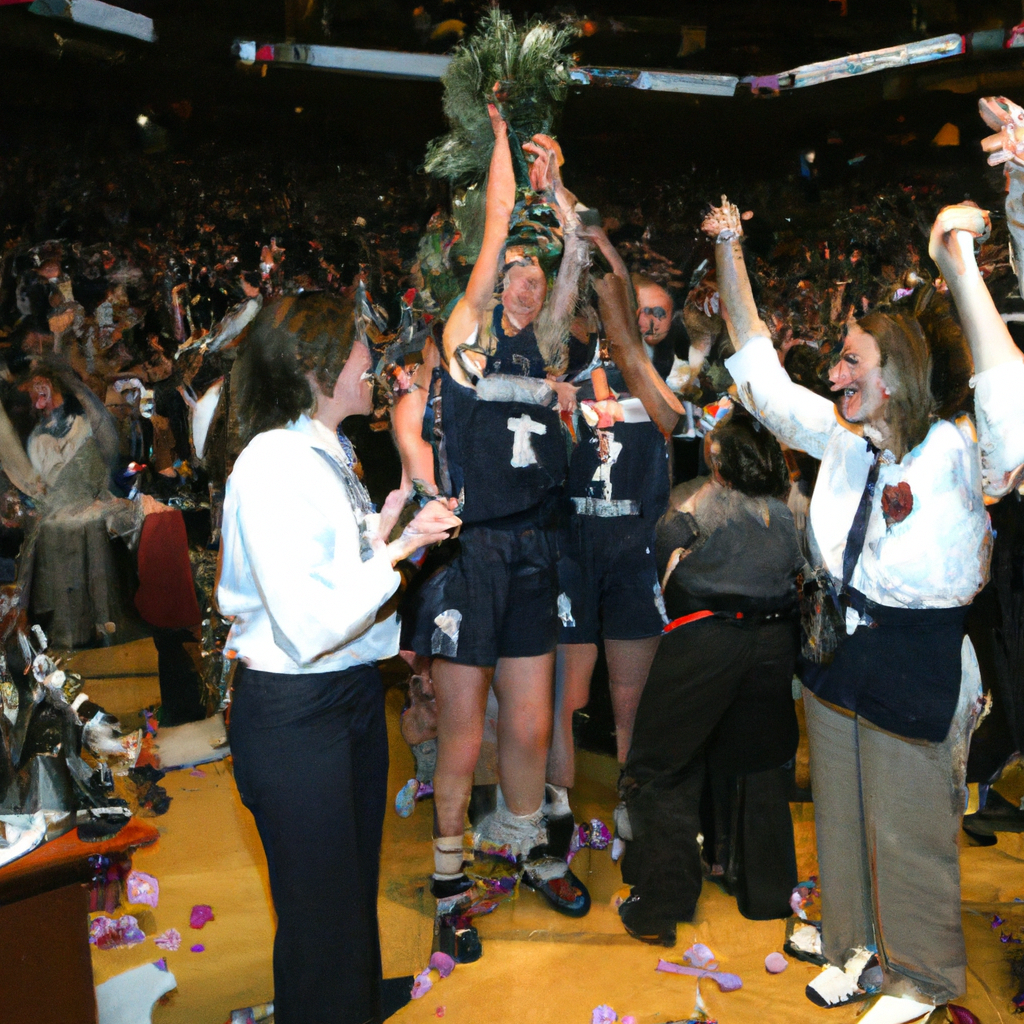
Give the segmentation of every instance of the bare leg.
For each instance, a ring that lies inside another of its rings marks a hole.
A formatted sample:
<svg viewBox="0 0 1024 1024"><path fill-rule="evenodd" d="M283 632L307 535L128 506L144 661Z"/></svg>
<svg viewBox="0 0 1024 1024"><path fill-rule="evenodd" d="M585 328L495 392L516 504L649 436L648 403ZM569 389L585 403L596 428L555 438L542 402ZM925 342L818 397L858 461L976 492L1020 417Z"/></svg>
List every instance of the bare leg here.
<svg viewBox="0 0 1024 1024"><path fill-rule="evenodd" d="M499 703L498 736L498 758L501 789L507 806L513 815L533 815L543 804L547 752L550 744L553 712L553 682L555 654L524 658L505 658L500 660L494 680L495 692Z"/></svg>
<svg viewBox="0 0 1024 1024"><path fill-rule="evenodd" d="M605 650L609 673L610 692L617 737L617 757L620 764L625 764L631 743L633 727L640 698L661 639L657 637L627 641L615 640L605 640Z"/></svg>
<svg viewBox="0 0 1024 1024"><path fill-rule="evenodd" d="M598 653L597 644L570 644L557 646L555 704L552 740L547 762L547 783L569 789L573 787L575 775L575 756L572 726L573 713L586 705L589 698L590 683Z"/></svg>
<svg viewBox="0 0 1024 1024"><path fill-rule="evenodd" d="M462 836L481 742L488 689L494 670L490 668L460 665L440 658L433 661L432 671L437 711L438 744L437 761L434 777L434 801L438 835L446 837Z"/></svg>

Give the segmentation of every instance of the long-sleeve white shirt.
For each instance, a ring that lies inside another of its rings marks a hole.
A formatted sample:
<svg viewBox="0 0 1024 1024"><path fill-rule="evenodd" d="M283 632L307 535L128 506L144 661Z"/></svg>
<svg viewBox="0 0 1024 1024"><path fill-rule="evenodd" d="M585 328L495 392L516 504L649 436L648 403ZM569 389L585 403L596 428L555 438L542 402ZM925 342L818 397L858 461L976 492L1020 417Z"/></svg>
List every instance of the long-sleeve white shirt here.
<svg viewBox="0 0 1024 1024"><path fill-rule="evenodd" d="M216 598L222 614L233 619L226 645L253 670L293 674L338 671L388 658L398 652L399 629L396 615L380 612L401 581L382 545L374 552L362 537L374 527L351 500L354 477L338 438L324 425L304 415L287 427L258 434L241 453L227 482L222 525L222 563Z"/></svg>
<svg viewBox="0 0 1024 1024"><path fill-rule="evenodd" d="M864 547L849 584L878 604L909 608L937 608L967 605L988 578L992 535L982 493L1001 495L1016 466L1024 462L1024 361L1015 360L976 376L979 442L969 419L935 422L922 442L899 461L881 465L868 522ZM743 405L783 442L822 460L810 507L810 528L827 570L841 580L845 545L873 460L864 439L842 425L832 402L790 381L768 338L756 337L726 361ZM902 521L887 523L881 507L886 487L907 483L913 497L912 511Z"/></svg>

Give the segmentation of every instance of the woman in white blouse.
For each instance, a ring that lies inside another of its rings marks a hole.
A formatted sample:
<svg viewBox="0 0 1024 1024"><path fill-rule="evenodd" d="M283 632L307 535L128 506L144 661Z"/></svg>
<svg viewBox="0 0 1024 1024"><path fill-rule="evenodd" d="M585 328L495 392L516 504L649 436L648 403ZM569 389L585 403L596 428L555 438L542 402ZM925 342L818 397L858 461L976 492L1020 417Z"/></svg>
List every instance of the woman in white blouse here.
<svg viewBox="0 0 1024 1024"><path fill-rule="evenodd" d="M820 1006L835 1006L881 992L862 1024L900 1024L923 1019L966 989L966 955L960 919L958 846L967 746L981 705L977 660L962 627L967 607L988 576L992 532L983 497L1007 494L1024 459L1024 362L996 311L973 257L973 238L985 233L988 216L972 205L953 206L939 212L929 247L957 306L974 359L977 433L969 418L948 422L933 415L929 348L919 326L910 318L873 313L849 327L839 360L829 373L839 406L789 381L754 303L743 260L739 212L724 199L703 224L715 239L719 289L736 354L727 361L742 403L785 443L823 460L810 505L810 531L845 614L846 635L830 665L807 666L804 701L810 742L823 910L821 950L829 964L808 988L808 997Z"/></svg>
<svg viewBox="0 0 1024 1024"><path fill-rule="evenodd" d="M237 660L230 729L235 775L242 800L253 814L266 854L278 925L274 948L275 1014L279 1024L362 1024L379 1021L381 968L376 903L388 761L383 692L377 661L397 654L399 629L390 600L401 583L395 564L425 545L440 541L460 522L443 500L429 503L395 541L387 542L406 497L395 491L377 515L339 440L337 430L344 417L371 412L370 351L355 333L352 303L327 294L285 298L261 311L233 371L241 422L250 439L227 481L223 523L222 561L217 596L221 613L233 620L226 647Z"/></svg>

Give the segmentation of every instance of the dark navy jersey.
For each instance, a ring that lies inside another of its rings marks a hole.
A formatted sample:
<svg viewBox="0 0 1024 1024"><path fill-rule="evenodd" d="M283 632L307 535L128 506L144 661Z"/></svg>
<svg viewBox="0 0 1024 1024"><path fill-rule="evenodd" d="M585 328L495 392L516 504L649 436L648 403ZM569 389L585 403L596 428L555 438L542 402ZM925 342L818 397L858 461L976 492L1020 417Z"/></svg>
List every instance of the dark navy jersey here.
<svg viewBox="0 0 1024 1024"><path fill-rule="evenodd" d="M498 374L533 377L543 379L546 375L545 362L539 350L533 324L529 324L516 334L510 336L505 333L502 326L503 306L499 303L493 311L492 332L496 345L494 353L488 356L485 375Z"/></svg>
<svg viewBox="0 0 1024 1024"><path fill-rule="evenodd" d="M631 423L618 422L608 429L591 428L580 416L578 420L578 442L572 453L567 488L569 497L634 503L634 512L653 524L666 511L670 487L667 442L659 429L653 422Z"/></svg>
<svg viewBox="0 0 1024 1024"><path fill-rule="evenodd" d="M442 380L442 416L445 457L452 495L463 498L464 503L460 516L466 524L498 519L536 508L565 483L568 459L566 437L557 409L520 402L489 402L480 400L473 389L462 386L445 373Z"/></svg>

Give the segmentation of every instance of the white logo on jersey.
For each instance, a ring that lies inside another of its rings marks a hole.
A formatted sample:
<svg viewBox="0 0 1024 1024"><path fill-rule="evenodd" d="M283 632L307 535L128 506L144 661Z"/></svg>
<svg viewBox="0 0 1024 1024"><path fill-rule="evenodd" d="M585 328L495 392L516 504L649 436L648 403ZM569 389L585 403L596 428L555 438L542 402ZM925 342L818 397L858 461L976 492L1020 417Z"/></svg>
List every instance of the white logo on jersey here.
<svg viewBox="0 0 1024 1024"><path fill-rule="evenodd" d="M533 421L526 413L518 417L509 417L507 423L507 429L513 432L513 442L511 464L513 468L523 468L539 463L531 439L532 434L542 435L546 434L546 425Z"/></svg>
<svg viewBox="0 0 1024 1024"><path fill-rule="evenodd" d="M601 461L593 474L592 481L603 485L603 498L607 501L612 501L611 470L623 448L622 443L615 441L611 431L597 431L600 438L600 455Z"/></svg>

